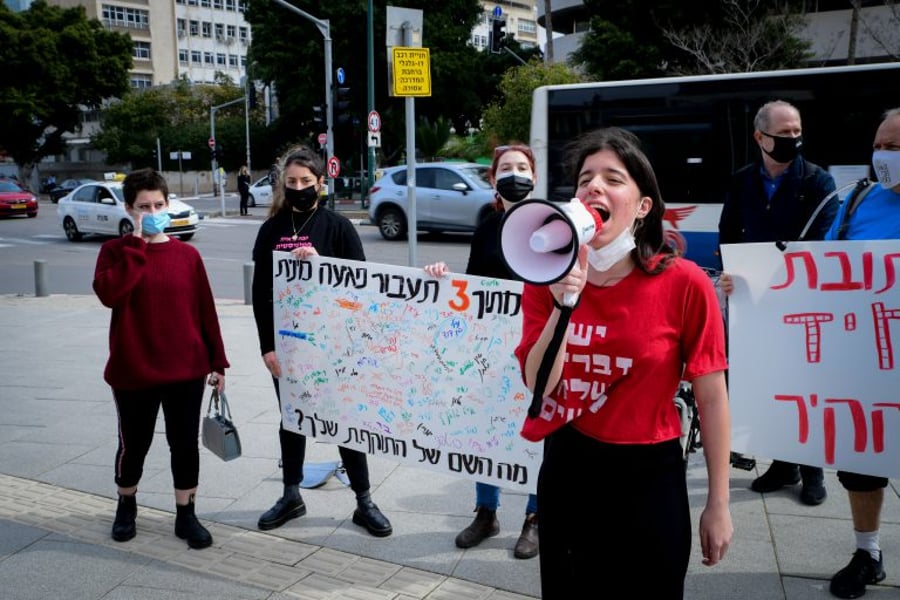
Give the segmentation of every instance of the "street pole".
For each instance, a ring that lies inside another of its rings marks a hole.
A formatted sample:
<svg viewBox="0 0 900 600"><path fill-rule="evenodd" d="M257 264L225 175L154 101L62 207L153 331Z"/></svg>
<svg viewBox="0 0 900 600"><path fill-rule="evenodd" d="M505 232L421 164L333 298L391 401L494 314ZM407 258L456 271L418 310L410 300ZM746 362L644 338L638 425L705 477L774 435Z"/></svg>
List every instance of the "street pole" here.
<svg viewBox="0 0 900 600"><path fill-rule="evenodd" d="M215 138L215 114L218 109L235 104L242 101L246 101L246 93L243 98L238 98L228 102L210 107L210 137L215 144L211 150L215 151L218 144ZM216 178L218 175L218 162L216 158L211 158L213 190L215 191ZM221 203L221 216L225 217L225 201L224 182L219 182Z"/></svg>
<svg viewBox="0 0 900 600"><path fill-rule="evenodd" d="M332 85L332 40L330 34L330 21L319 19L283 0L272 0L276 3L308 20L312 21L318 28L324 39L325 73L326 127L326 143L325 147L326 161L332 156L334 150L333 129L333 101L331 97ZM332 202L334 197L334 179L328 177L328 193L329 201Z"/></svg>
<svg viewBox="0 0 900 600"><path fill-rule="evenodd" d="M374 101L374 63L373 0L367 0L367 104L368 114L375 110ZM365 209L368 205L368 194L374 183L375 157L375 147L367 144L368 148L367 169L367 184L364 190L361 190L361 207Z"/></svg>
<svg viewBox="0 0 900 600"><path fill-rule="evenodd" d="M251 84L249 76L246 76L245 97L245 128L246 150L246 165L249 171L251 167L250 132L249 123L249 92Z"/></svg>
<svg viewBox="0 0 900 600"><path fill-rule="evenodd" d="M417 229L416 186L415 169L416 165L415 144L415 111L414 104L415 98L408 95L405 99L406 143L407 185L408 207L408 243L409 247L408 262L409 266L413 267L417 266ZM402 26L404 43L406 47L412 47L413 25L406 20Z"/></svg>
<svg viewBox="0 0 900 600"><path fill-rule="evenodd" d="M157 161L158 163L157 168L157 172L162 172L161 163L162 158L161 157L161 146L159 137L156 138L157 154Z"/></svg>

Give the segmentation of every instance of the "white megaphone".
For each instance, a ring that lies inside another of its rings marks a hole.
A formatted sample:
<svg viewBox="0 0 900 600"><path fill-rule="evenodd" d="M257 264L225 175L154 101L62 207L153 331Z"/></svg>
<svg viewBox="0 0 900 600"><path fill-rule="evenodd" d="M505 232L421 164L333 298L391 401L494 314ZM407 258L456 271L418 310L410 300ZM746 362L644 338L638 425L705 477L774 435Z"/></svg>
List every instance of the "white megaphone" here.
<svg viewBox="0 0 900 600"><path fill-rule="evenodd" d="M527 283L542 285L550 284L560 280L571 270L577 260L579 247L593 239L602 226L602 219L597 211L585 205L576 197L567 202L558 203L541 200L529 200L514 204L504 215L500 229L500 241L502 258L511 272ZM562 303L573 307L578 296L567 293Z"/></svg>

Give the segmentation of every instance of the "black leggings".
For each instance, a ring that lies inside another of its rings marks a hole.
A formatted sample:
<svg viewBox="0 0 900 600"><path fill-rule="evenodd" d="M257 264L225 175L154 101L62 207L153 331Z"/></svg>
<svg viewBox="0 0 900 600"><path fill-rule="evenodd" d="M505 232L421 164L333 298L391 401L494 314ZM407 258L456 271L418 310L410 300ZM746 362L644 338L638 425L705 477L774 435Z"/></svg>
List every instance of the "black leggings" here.
<svg viewBox="0 0 900 600"><path fill-rule="evenodd" d="M303 481L303 465L305 460L306 436L284 428L282 423L279 430L283 476L283 484L288 485L297 485ZM369 474L366 454L356 450L339 446L338 451L350 482L351 489L358 494L366 492L370 489ZM280 413L281 409L280 394L278 380L273 378L278 399Z"/></svg>
<svg viewBox="0 0 900 600"><path fill-rule="evenodd" d="M170 462L174 488L178 490L189 490L197 487L199 475L199 459L198 436L205 378L168 384L141 390L112 390L118 415L118 446L115 459L115 482L120 487L127 488L136 486L141 479L145 459L152 443L159 407L162 406L165 422L165 432L170 451Z"/></svg>
<svg viewBox="0 0 900 600"><path fill-rule="evenodd" d="M584 590L591 590L590 597L597 599L631 598L640 589L640 595L657 600L678 600L682 598L691 545L691 525L685 473L678 439L651 445L622 445L601 443L566 426L548 438L538 481L538 514L542 599L547 600L567 600L584 596Z"/></svg>

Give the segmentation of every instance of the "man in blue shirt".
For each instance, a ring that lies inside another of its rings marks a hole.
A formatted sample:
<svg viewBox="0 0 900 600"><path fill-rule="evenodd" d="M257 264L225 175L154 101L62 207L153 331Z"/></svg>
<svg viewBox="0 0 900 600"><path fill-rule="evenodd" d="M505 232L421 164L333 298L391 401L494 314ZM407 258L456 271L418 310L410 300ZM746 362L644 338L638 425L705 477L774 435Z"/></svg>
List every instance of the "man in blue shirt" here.
<svg viewBox="0 0 900 600"><path fill-rule="evenodd" d="M849 203L845 201L825 239L830 240L844 239L853 240L900 239L900 107L887 111L876 133L873 148L872 163L877 181L844 222ZM881 582L886 576L879 540L880 517L888 478L838 471L838 478L848 493L857 547L849 564L833 576L830 585L831 593L840 598L854 599L866 594L866 585Z"/></svg>
<svg viewBox="0 0 900 600"><path fill-rule="evenodd" d="M828 172L802 157L802 123L798 109L786 101L776 100L762 105L755 116L753 137L760 150L760 159L743 167L732 176L719 223L719 244L797 241L819 204L835 190L835 182ZM751 489L760 493L769 493L802 480L801 501L809 505L820 505L827 496L822 468L774 460L766 472L752 482ZM807 240L821 240L830 227L838 208L839 200L835 195L824 206L802 239Z"/></svg>

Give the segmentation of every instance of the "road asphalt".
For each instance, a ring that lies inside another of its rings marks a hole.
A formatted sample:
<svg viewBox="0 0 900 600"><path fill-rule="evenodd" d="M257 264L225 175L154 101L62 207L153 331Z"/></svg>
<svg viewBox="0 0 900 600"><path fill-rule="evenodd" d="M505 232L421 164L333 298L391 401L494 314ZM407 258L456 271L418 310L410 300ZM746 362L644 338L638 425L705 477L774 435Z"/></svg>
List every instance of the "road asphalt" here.
<svg viewBox="0 0 900 600"><path fill-rule="evenodd" d="M162 417L138 493L138 536L121 544L109 538L115 507L112 463L116 446L116 421L110 390L101 377L107 354L108 311L94 296L47 296L1 295L0 300L0 534L0 599L160 600L198 598L234 599L385 600L522 600L540 597L539 560L517 560L511 554L524 517L525 494L504 492L499 513L502 533L469 550L456 549L453 538L473 518L474 490L470 481L374 457L370 458L373 498L393 523L393 536L375 539L353 523L354 495L336 478L303 493L309 513L267 533L256 529L257 518L281 495L276 406L272 382L260 359L251 308L238 300L216 300L228 355L227 393L243 444L243 456L225 464L202 447L197 512L214 536L214 546L197 552L173 535L174 505ZM799 503L799 485L764 496L748 490L751 480L768 466L760 457L756 471L731 470L731 507L736 533L726 560L711 569L702 565L696 534L686 584L685 599L808 600L831 598L827 580L850 560L854 545L848 500L832 470L826 470L827 501L813 508ZM866 598L900 600L900 503L897 480L890 480L880 533L888 579L870 588ZM705 498L705 470L701 451L691 456L687 473L695 531ZM313 463L338 460L334 446L311 442L306 461ZM596 540L608 552L616 552L616 540ZM634 598L643 598L640 581L634 581Z"/></svg>

